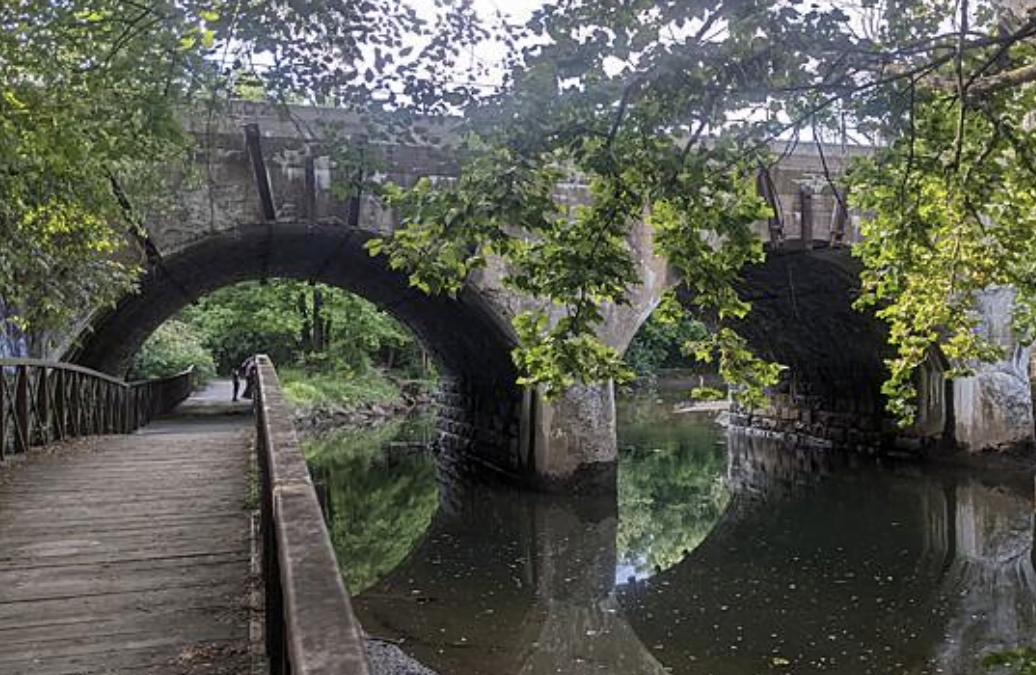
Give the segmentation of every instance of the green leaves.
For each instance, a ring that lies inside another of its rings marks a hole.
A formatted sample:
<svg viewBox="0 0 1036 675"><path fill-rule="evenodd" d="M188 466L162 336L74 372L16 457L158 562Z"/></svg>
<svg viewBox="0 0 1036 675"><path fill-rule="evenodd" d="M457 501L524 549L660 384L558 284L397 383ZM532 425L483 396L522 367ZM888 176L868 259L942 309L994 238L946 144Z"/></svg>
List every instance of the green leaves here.
<svg viewBox="0 0 1036 675"><path fill-rule="evenodd" d="M1036 90L1023 84L1034 78L1033 22L991 4L939 2L848 5L664 0L660 2L607 2L550 4L535 12L524 31L536 44L514 57L506 92L467 110L468 127L490 161L467 163L458 184L421 186L394 201L405 214L404 227L383 247L395 265L411 272L414 283L431 292L454 292L494 254L502 259L509 284L543 303L543 309L516 322L523 344L516 354L525 382L557 388L616 372L612 355L596 338L608 303L621 304L637 273L626 241L634 224L646 219L655 234L655 249L678 271L688 313L713 327L713 335L688 348L699 357L716 360L725 376L740 383L737 396L747 405L758 405L782 369L756 359L734 328L752 309L736 293L739 270L764 256L751 225L769 215L751 181L775 138L790 139L806 128L813 138L888 145L856 169L849 182L866 238L856 251L865 264L860 310L876 312L888 325L894 350L884 390L892 412L905 424L915 415L915 371L938 353L950 361L950 375L966 374L977 362L998 357L975 312L975 296L989 287L1010 286L1017 290L1017 326L1029 339L1036 335L1036 159L1036 142L1031 122ZM591 184L594 199L588 206L561 208L564 195L548 188L548 170ZM514 168L537 185L534 208L522 211L495 192L508 192ZM970 6L966 34L946 32L946 18Z"/></svg>
<svg viewBox="0 0 1036 675"><path fill-rule="evenodd" d="M615 350L605 345L590 332L590 326L581 326L570 317L560 318L553 327L548 316L541 312L527 312L518 316L514 322L521 346L515 350L513 356L521 374L518 384L538 387L548 399L552 399L574 385L609 381L624 382L632 379L633 373Z"/></svg>
<svg viewBox="0 0 1036 675"><path fill-rule="evenodd" d="M1007 671L1016 675L1036 675L1036 650L1027 647L1017 649L987 654L983 659L983 665L989 669L1007 669Z"/></svg>
<svg viewBox="0 0 1036 675"><path fill-rule="evenodd" d="M217 290L183 311L181 319L200 333L206 346L213 354L222 371L228 371L251 353L267 353L278 363L286 366L306 362L321 370L331 366L339 373L362 373L379 354L390 351L412 352L418 349L412 335L396 321L367 301L340 289L297 281L273 280L267 283L247 282Z"/></svg>
<svg viewBox="0 0 1036 675"><path fill-rule="evenodd" d="M904 139L857 166L853 174L855 206L873 216L860 224L865 240L855 251L866 265L859 307L872 310L889 325L889 339L897 355L888 361L889 377L883 388L891 410L905 425L915 416L915 372L937 352L950 361L950 376L966 376L977 363L1001 358L1001 350L983 332L975 301L985 289L1007 286L1017 289L1018 325L1030 336L1034 290L1031 257L1036 241L1036 203L1031 185L1036 176L1017 155L1035 150L1031 140L1004 134L1004 124L1018 125L1023 114L1012 96L988 102L982 111L967 111L959 163L956 159L956 122L960 114L959 104L933 100L919 104L913 111L916 128L915 140Z"/></svg>
<svg viewBox="0 0 1036 675"><path fill-rule="evenodd" d="M485 33L473 25L469 9L452 5L436 8L434 32L409 8L391 0L303 4L292 0L245 0L228 4L217 0L156 0L142 3L113 0L22 0L0 4L0 242L0 302L16 310L20 325L42 334L114 301L131 288L143 255L130 243L148 214L160 206L158 196L172 192L162 181L186 170L194 139L182 131L181 120L203 108L208 120L232 92L247 91L260 98L333 104L374 114L406 105L419 107L430 89L421 79L423 64L397 64L395 54L418 45L435 45L437 55L452 59ZM378 72L365 84L359 73L376 62ZM127 211L112 190L113 177L131 209Z"/></svg>

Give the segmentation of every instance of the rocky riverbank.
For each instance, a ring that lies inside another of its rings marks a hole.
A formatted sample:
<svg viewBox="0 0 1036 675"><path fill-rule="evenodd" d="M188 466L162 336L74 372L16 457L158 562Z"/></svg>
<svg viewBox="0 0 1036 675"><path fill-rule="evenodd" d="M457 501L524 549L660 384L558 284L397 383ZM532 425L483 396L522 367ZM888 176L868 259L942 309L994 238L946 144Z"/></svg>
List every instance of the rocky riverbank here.
<svg viewBox="0 0 1036 675"><path fill-rule="evenodd" d="M435 395L422 383L403 383L400 387L400 397L394 401L362 404L354 406L324 405L296 409L293 416L294 425L300 436L309 437L340 429L363 429L373 427L392 419L408 416L416 412L429 409L434 405Z"/></svg>
<svg viewBox="0 0 1036 675"><path fill-rule="evenodd" d="M409 656L393 643L367 636L366 641L366 648L372 675L438 675L437 673Z"/></svg>

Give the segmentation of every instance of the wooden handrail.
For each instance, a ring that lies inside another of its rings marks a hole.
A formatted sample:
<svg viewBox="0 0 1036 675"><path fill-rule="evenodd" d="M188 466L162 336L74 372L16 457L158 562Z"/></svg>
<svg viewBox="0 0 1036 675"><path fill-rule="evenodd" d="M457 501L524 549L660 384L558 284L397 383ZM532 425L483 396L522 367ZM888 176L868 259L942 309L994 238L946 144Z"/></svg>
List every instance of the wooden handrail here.
<svg viewBox="0 0 1036 675"><path fill-rule="evenodd" d="M266 603L266 645L271 675L370 675L362 632L353 612L321 510L273 364L268 357L261 355L257 357L255 396L258 458L261 488L260 510L263 571Z"/></svg>
<svg viewBox="0 0 1036 675"><path fill-rule="evenodd" d="M129 433L145 425L157 415L167 412L190 395L194 376L193 367L172 377L128 383L115 377L73 364L22 358L0 359L0 462L10 455L28 452L30 448L73 437L104 434Z"/></svg>
<svg viewBox="0 0 1036 675"><path fill-rule="evenodd" d="M173 375L163 377L144 380L134 380L125 382L129 386L137 386L147 384L158 384L180 379L188 376L193 379L194 376L195 366L192 364L185 370Z"/></svg>
<svg viewBox="0 0 1036 675"><path fill-rule="evenodd" d="M22 366L33 367L42 367L50 369L57 369L84 374L99 379L108 381L116 384L127 385L126 381L104 373L73 364L61 362L53 362L39 359L23 358L2 358L0 361L0 368L5 368Z"/></svg>

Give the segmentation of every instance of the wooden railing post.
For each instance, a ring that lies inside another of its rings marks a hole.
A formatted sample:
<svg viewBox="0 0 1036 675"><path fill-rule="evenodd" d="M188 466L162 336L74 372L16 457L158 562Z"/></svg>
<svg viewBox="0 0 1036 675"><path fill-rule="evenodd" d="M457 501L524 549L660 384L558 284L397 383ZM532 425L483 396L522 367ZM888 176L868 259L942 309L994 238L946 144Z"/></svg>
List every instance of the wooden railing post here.
<svg viewBox="0 0 1036 675"><path fill-rule="evenodd" d="M66 375L64 369L57 369L54 374L54 397L55 436L59 440L64 440L67 436L66 401Z"/></svg>
<svg viewBox="0 0 1036 675"><path fill-rule="evenodd" d="M0 365L0 462L6 458L6 451L8 432L7 425L8 411L7 413L8 399L6 388L6 373L4 368Z"/></svg>
<svg viewBox="0 0 1036 675"><path fill-rule="evenodd" d="M82 435L83 428L82 411L82 399L81 378L78 373L69 373L69 376L70 430L69 435L74 438Z"/></svg>
<svg viewBox="0 0 1036 675"><path fill-rule="evenodd" d="M28 367L20 364L17 368L17 375L15 391L14 411L15 425L15 452L26 452L30 444L30 429L29 400L29 376Z"/></svg>
<svg viewBox="0 0 1036 675"><path fill-rule="evenodd" d="M103 404L103 387L101 382L91 378L89 381L91 386L91 401L90 410L92 414L92 422L91 435L100 435L104 433L104 428L103 419L104 415Z"/></svg>
<svg viewBox="0 0 1036 675"><path fill-rule="evenodd" d="M51 439L51 414L49 393L50 379L47 367L42 367L37 369L35 400L36 426L39 443L44 444L49 443Z"/></svg>
<svg viewBox="0 0 1036 675"><path fill-rule="evenodd" d="M800 215L800 234L805 250L812 250L814 246L813 239L814 235L813 200L812 192L805 186L800 186L799 193Z"/></svg>

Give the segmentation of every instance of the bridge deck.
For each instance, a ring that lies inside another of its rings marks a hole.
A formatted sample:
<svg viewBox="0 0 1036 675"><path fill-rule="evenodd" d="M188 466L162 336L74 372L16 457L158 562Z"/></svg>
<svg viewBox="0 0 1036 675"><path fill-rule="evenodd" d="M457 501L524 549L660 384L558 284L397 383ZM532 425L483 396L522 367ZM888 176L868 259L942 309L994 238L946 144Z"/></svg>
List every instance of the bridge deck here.
<svg viewBox="0 0 1036 675"><path fill-rule="evenodd" d="M28 459L0 470L0 671L6 675L37 675L102 673L211 674L249 673L251 573L249 485L253 433L249 417L179 417L156 423L131 436L96 437L30 453Z"/></svg>

